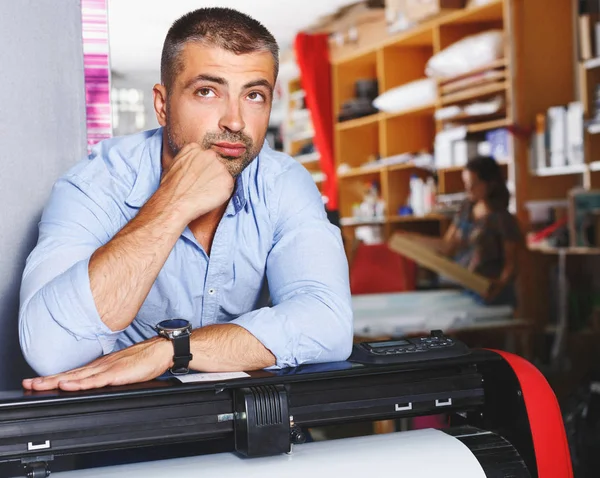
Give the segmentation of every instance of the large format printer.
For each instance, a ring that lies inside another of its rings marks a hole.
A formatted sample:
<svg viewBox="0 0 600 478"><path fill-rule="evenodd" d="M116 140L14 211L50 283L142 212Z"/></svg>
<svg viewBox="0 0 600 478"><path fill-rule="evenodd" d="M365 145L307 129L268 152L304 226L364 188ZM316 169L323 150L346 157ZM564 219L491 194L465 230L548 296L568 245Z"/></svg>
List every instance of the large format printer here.
<svg viewBox="0 0 600 478"><path fill-rule="evenodd" d="M229 380L183 384L173 377L135 385L82 392L0 392L0 477L47 477L51 471L59 477L166 476L282 476L356 476L390 474L398 475L505 478L569 478L573 476L565 432L556 398L540 372L523 358L507 353L488 350L471 350L437 332L428 337L357 345L349 362L308 365L292 369L250 372L246 377ZM448 427L438 430L417 430L304 444L308 428L349 422L382 420L441 414L447 418ZM188 451L170 459L84 470L87 458L120 450L151 451L159 459L161 449ZM75 461L82 464L77 472L60 472Z"/></svg>

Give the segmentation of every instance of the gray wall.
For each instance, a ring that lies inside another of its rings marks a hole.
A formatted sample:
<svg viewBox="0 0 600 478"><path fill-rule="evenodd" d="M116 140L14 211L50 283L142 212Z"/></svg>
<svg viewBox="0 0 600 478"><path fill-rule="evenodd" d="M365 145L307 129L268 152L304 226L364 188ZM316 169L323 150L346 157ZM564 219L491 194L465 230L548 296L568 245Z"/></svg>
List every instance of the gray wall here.
<svg viewBox="0 0 600 478"><path fill-rule="evenodd" d="M17 330L20 279L26 257L37 241L37 223L53 183L69 166L86 154L85 104L80 0L0 0L0 139L0 390L17 388L22 377L31 373L20 353Z"/></svg>

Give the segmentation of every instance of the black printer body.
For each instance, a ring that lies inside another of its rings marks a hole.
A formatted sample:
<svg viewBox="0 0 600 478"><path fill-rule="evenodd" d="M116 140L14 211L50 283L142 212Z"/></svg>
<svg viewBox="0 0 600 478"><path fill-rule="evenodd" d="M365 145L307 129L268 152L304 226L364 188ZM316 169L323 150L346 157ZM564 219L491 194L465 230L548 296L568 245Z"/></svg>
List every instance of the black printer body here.
<svg viewBox="0 0 600 478"><path fill-rule="evenodd" d="M527 410L518 377L505 359L493 351L475 350L470 354L454 358L387 364L365 364L350 362L308 365L292 369L250 372L248 377L221 382L181 383L173 377L135 385L83 392L9 392L0 394L0 476L16 476L3 474L2 468L13 470L19 468L33 477L44 476L66 458L116 450L167 446L194 442L199 454L215 450L236 452L249 457L255 457L290 452L292 445L303 442L306 428L349 422L383 420L443 413L449 417L448 433L467 437L465 443L476 451L484 469L489 468L488 476L533 477L538 476L535 450ZM464 430L485 430L493 433L469 433ZM505 470L500 474L492 474L492 468Z"/></svg>

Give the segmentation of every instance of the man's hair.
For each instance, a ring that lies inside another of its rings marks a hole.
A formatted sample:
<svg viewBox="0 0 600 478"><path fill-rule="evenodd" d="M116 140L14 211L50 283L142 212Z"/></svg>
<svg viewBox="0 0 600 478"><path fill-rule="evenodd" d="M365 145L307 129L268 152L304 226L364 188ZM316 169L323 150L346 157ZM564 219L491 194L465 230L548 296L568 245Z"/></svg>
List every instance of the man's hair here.
<svg viewBox="0 0 600 478"><path fill-rule="evenodd" d="M279 66L279 48L273 35L259 22L245 14L230 8L200 8L185 15L174 22L167 34L163 47L161 61L161 81L168 89L172 86L177 75L182 71L183 67L180 57L181 51L186 43L195 42L218 47L237 54L244 54L262 51L269 51L273 56L275 67L275 78L277 78Z"/></svg>

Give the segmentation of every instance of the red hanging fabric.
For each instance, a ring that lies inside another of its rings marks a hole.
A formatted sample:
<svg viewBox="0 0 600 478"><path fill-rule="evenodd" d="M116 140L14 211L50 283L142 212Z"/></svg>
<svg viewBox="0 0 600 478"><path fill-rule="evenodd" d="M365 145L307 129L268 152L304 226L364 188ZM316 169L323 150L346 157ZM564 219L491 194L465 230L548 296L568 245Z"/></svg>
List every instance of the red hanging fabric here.
<svg viewBox="0 0 600 478"><path fill-rule="evenodd" d="M326 175L323 191L324 195L329 198L326 207L330 212L338 209L338 198L337 177L334 164L333 151L333 124L332 101L331 68L329 57L328 36L324 34L311 35L304 33L299 33L295 40L296 59L299 67L302 86L305 91L306 104L311 114L314 130L314 145L320 154L320 164L322 172Z"/></svg>

